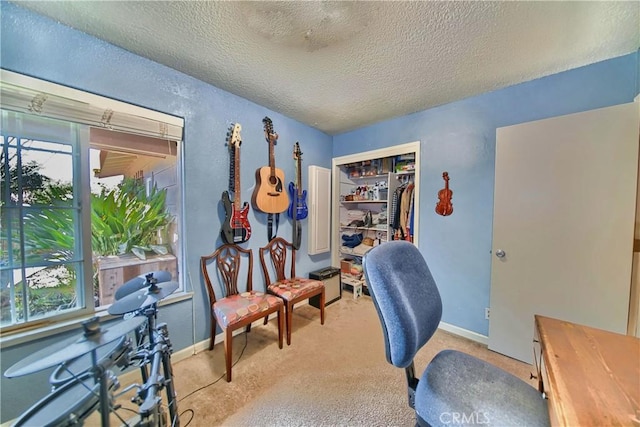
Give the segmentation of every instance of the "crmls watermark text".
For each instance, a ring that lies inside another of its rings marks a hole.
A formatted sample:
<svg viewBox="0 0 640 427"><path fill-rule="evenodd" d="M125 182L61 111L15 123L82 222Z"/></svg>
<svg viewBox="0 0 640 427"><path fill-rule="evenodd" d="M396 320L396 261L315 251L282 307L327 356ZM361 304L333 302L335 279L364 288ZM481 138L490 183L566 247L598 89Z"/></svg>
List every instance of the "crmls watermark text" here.
<svg viewBox="0 0 640 427"><path fill-rule="evenodd" d="M470 413L450 412L443 412L440 416L440 422L445 425L478 425L489 424L489 418L485 412L479 411L474 411Z"/></svg>

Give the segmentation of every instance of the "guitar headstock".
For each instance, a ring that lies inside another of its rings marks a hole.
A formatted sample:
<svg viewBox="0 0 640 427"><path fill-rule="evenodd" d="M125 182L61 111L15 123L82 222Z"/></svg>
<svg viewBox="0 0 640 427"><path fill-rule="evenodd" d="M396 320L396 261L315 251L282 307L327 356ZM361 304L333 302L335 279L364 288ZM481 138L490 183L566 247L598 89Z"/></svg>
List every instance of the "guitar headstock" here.
<svg viewBox="0 0 640 427"><path fill-rule="evenodd" d="M278 134L274 132L273 125L273 124L270 118L265 116L266 117L262 120L263 122L265 135L267 142L271 144L271 143L275 144L276 143L278 138Z"/></svg>
<svg viewBox="0 0 640 427"><path fill-rule="evenodd" d="M293 154L293 158L296 160L301 160L303 152L302 154L299 144L299 142L296 142L294 147Z"/></svg>
<svg viewBox="0 0 640 427"><path fill-rule="evenodd" d="M232 124L227 134L228 138L228 144L230 148L241 145L241 135L240 137L241 125L238 123L234 123L236 124Z"/></svg>

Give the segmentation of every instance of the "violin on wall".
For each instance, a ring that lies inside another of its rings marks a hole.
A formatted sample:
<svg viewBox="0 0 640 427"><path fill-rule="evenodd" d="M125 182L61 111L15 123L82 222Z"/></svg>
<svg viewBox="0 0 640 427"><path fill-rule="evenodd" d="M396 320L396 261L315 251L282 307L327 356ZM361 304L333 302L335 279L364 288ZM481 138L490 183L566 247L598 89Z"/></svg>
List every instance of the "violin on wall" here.
<svg viewBox="0 0 640 427"><path fill-rule="evenodd" d="M439 215L446 216L451 215L453 211L453 206L451 201L453 192L449 188L449 177L448 172L444 171L442 176L445 182L445 187L438 192L438 197L439 201L436 205L435 210Z"/></svg>

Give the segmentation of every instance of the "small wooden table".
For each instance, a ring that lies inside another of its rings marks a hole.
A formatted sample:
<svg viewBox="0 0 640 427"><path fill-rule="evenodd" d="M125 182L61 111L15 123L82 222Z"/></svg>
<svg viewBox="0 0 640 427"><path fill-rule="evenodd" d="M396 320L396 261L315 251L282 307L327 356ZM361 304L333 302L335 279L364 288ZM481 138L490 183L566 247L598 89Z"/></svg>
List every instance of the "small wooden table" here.
<svg viewBox="0 0 640 427"><path fill-rule="evenodd" d="M633 426L640 426L640 339L535 314L535 327L534 352L540 390L548 397L551 424L555 426L606 426L610 425Z"/></svg>

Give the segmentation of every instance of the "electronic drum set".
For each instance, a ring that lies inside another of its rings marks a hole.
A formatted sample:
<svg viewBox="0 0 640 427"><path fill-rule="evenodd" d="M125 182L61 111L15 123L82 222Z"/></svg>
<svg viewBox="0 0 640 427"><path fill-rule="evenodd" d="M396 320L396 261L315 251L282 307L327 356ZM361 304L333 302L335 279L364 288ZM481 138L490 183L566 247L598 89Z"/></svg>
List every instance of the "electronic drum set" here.
<svg viewBox="0 0 640 427"><path fill-rule="evenodd" d="M115 301L107 311L113 315L123 315L123 320L106 328L101 327L97 317L84 321L82 335L69 339L28 356L5 371L4 376L11 378L30 374L55 367L49 379L52 388L50 393L27 410L13 423L14 427L47 426L63 427L84 425L84 421L96 410L100 411L101 427L110 426L111 413L115 415L124 426L147 427L179 427L179 418L176 395L170 357L172 350L166 323L157 324L158 302L178 289L178 282L171 281L171 274L165 271L157 271L131 279L120 287L115 294ZM131 366L139 366L143 382L130 385L117 394L116 390L120 387L117 375L113 373L114 368L125 369ZM116 399L132 390L137 391L131 401L138 406L136 417L125 421L116 411L122 407L116 403ZM166 397L166 405L162 399L163 389ZM134 343L129 335L134 332Z"/></svg>

